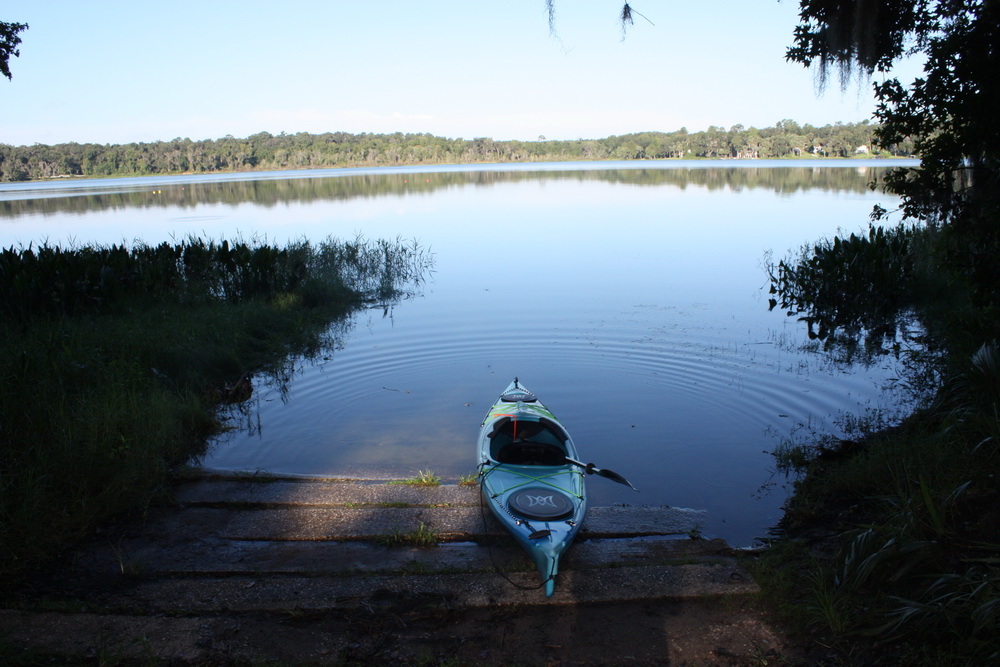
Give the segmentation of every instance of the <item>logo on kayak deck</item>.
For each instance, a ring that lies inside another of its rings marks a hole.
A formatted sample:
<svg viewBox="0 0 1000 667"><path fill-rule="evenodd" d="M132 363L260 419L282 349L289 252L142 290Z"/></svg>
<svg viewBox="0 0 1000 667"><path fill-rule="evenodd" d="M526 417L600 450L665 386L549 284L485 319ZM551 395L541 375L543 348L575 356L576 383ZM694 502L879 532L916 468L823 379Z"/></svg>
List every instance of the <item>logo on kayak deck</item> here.
<svg viewBox="0 0 1000 667"><path fill-rule="evenodd" d="M557 506L552 495L544 496L534 496L525 494L525 498L529 501L528 507L551 507L556 508Z"/></svg>
<svg viewBox="0 0 1000 667"><path fill-rule="evenodd" d="M538 399L531 393L520 389L516 389L505 393L501 397L501 401L509 403L518 402L535 403Z"/></svg>
<svg viewBox="0 0 1000 667"><path fill-rule="evenodd" d="M554 521L571 516L574 511L574 503L564 494L553 490L535 487L521 489L512 494L508 502L508 506L511 511L519 516L527 519L547 521Z"/></svg>

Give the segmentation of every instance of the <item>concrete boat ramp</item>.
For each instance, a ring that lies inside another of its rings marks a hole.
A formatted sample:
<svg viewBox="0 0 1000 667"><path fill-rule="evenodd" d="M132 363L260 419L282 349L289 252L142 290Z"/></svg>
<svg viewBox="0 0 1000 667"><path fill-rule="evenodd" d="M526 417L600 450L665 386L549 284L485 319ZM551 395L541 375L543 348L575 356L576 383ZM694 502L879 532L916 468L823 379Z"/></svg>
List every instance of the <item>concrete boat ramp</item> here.
<svg viewBox="0 0 1000 667"><path fill-rule="evenodd" d="M623 506L590 508L575 543L564 556L553 597L546 599L533 565L481 503L478 486L414 486L397 482L271 478L266 476L195 477L177 484L172 505L156 509L142 520L104 530L34 591L33 597L46 600L44 610L23 599L0 612L0 636L29 648L58 616L66 627L45 638L46 651L71 654L87 644L88 634L117 618L140 634L147 623L176 625L170 633L183 632L192 619L218 618L222 615L289 615L360 612L398 614L407 609L466 610L506 607L587 605L754 593L758 588L723 541L691 538L705 518L702 511L665 507ZM155 656L176 659L201 655L194 639L189 647L155 649Z"/></svg>

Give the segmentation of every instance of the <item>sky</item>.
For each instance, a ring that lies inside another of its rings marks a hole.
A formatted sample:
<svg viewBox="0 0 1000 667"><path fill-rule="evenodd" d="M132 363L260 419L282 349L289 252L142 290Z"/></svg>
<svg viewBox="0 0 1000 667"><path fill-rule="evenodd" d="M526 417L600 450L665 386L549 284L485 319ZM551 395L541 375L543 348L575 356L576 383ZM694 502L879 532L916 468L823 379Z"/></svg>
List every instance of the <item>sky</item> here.
<svg viewBox="0 0 1000 667"><path fill-rule="evenodd" d="M0 21L30 24L21 35L20 57L10 59L12 81L0 77L0 142L8 145L145 142L183 138L198 140L271 132L428 133L449 138L518 140L599 138L643 131L703 130L711 125L768 127L785 118L818 126L869 119L875 106L869 86L852 86L844 93L835 81L820 95L813 72L784 60L797 20L796 0L633 0L635 22L624 38L618 17L624 0L555 0L555 34L550 33L545 0L267 0L173 0L169 3L108 0L6 0L0 7Z"/></svg>

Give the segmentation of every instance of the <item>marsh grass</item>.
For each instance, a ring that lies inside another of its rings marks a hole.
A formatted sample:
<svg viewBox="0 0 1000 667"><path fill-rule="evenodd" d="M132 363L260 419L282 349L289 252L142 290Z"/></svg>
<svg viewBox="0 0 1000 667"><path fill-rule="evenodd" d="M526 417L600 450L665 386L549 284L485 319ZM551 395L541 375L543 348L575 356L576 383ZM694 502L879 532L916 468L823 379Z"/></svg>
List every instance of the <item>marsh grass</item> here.
<svg viewBox="0 0 1000 667"><path fill-rule="evenodd" d="M141 253L88 248L55 252L3 251L0 285L16 298L42 294L43 304L5 302L0 319L0 431L0 581L9 583L111 516L141 509L166 492L172 470L202 452L208 437L225 427L222 405L244 399L255 376L285 377L290 355L317 355L334 347L329 324L369 302L398 297L418 283L431 260L419 247L396 243L339 243L331 240L314 247L304 242L282 249L190 241L175 248L163 246L150 253L157 262L145 262ZM178 280L157 282L146 290L137 274L163 272L180 262ZM298 276L286 283L268 276ZM233 396L231 388L243 384L243 393ZM126 282L115 286L116 275Z"/></svg>
<svg viewBox="0 0 1000 667"><path fill-rule="evenodd" d="M997 441L1000 394L1000 354L995 344L987 344L972 357L971 364L948 379L934 401L898 427L871 433L838 449L826 448L801 455L802 475L785 517L786 536L780 542L787 545L822 528L829 536L807 552L777 551L769 569L796 572L797 586L806 593L798 604L812 629L830 637L830 645L857 647L860 641L876 642L883 647L904 646L927 665L943 654L962 656L961 661L983 664L1000 659L1000 643L995 633L1000 617L1000 452Z"/></svg>
<svg viewBox="0 0 1000 667"><path fill-rule="evenodd" d="M842 360L891 354L901 361L903 382L897 386L915 396L934 391L901 425L865 427L848 441L818 440L815 444L789 443L775 450L778 470L796 475L796 494L790 499L784 519L784 540L810 540L806 556L789 556L774 566L811 574L797 579L806 599L799 601L800 617L811 618L812 631L824 633L828 645L842 648L844 662L908 664L992 664L1000 661L1000 644L996 632L1000 611L1000 349L995 341L999 321L995 273L965 271L970 246L937 224L912 226L908 223L812 244L778 265L768 261L772 297L769 303L806 322L809 336ZM860 659L857 650L866 639L876 655Z"/></svg>

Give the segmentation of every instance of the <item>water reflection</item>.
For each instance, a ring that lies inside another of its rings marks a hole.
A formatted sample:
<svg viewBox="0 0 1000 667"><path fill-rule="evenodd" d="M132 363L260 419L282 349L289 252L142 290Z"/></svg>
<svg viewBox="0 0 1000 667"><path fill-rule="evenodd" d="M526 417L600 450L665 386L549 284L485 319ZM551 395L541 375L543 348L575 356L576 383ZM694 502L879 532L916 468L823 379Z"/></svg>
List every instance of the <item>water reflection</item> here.
<svg viewBox="0 0 1000 667"><path fill-rule="evenodd" d="M603 163L568 163L561 169L495 167L491 169L440 167L426 172L403 169L367 170L320 170L293 178L253 178L257 174L229 175L214 178L185 176L130 179L114 179L36 184L5 184L0 187L0 219L60 213L84 213L127 208L178 208L182 210L205 205L250 203L267 208L290 204L391 196L429 195L443 189L470 186L491 187L499 184L546 180L649 186L699 187L714 190L764 189L784 195L809 190L860 193L867 192L883 170L884 163L866 160L841 168L817 167L789 166L787 161L761 161L748 166L725 166L731 161L708 161L693 163L663 162L644 167L632 162L610 169Z"/></svg>
<svg viewBox="0 0 1000 667"><path fill-rule="evenodd" d="M754 499L774 468L767 451L799 424L835 430L839 414L900 406L898 397L881 389L896 372L889 358L868 368L834 363L799 348L808 341L805 324L768 310L763 254L770 249L778 255L846 227L863 227L874 203L894 208L895 199L868 189L879 164L866 161L827 168L795 162L629 164L627 169L602 163L350 171L140 180L123 183L49 185L49 199L0 187L7 218L1 230L9 238L73 233L82 238L142 231L151 244L189 218L225 238L236 228L246 234L396 238L416 238L434 253L435 273L418 297L392 308L363 311L338 336L338 347L314 362L296 357L290 384L255 390L254 430L232 432L218 441L204 463L221 468L338 476L412 475L426 468L453 480L475 467L474 443L483 412L513 377L520 376L556 413L573 435L583 457L625 474L643 492L639 495L598 478L588 485L593 503L663 503L709 510L705 533L747 545L779 520L784 488ZM202 216L220 216L217 225Z"/></svg>

